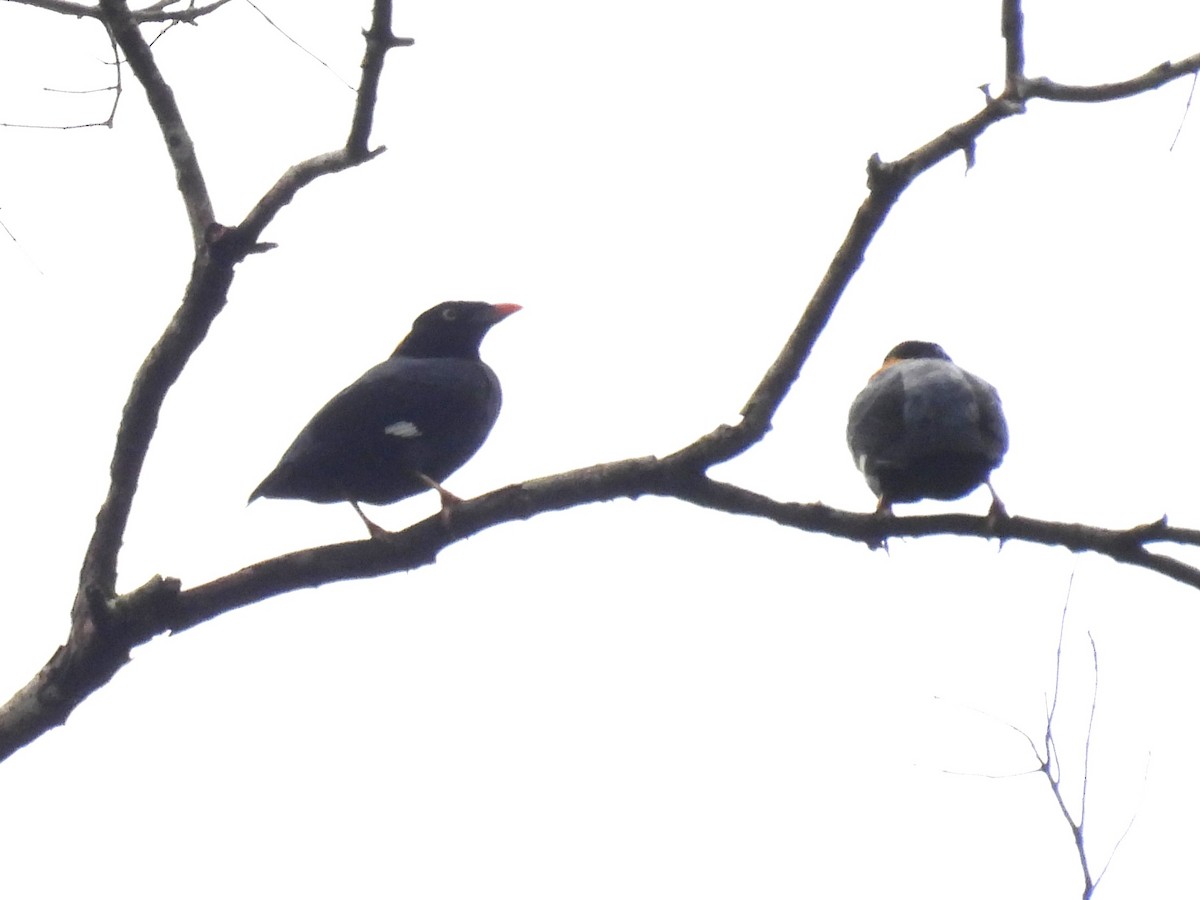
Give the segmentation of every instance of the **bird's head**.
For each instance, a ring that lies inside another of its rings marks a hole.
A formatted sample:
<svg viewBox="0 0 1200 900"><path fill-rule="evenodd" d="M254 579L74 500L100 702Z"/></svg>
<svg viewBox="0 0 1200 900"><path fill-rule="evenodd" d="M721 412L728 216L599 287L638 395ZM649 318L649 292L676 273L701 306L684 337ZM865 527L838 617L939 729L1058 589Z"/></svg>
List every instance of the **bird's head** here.
<svg viewBox="0 0 1200 900"><path fill-rule="evenodd" d="M910 340L902 342L891 349L885 357L880 367L871 377L873 379L893 365L904 360L927 359L935 359L949 362L953 361L940 345L930 342Z"/></svg>
<svg viewBox="0 0 1200 900"><path fill-rule="evenodd" d="M424 312L414 321L412 330L396 349L393 356L478 358L481 341L492 326L522 308L517 303L491 304L480 302L458 301L442 303Z"/></svg>
<svg viewBox="0 0 1200 900"><path fill-rule="evenodd" d="M951 359L941 346L936 343L910 340L902 342L890 350L884 360L884 365L907 359L939 359L951 362Z"/></svg>

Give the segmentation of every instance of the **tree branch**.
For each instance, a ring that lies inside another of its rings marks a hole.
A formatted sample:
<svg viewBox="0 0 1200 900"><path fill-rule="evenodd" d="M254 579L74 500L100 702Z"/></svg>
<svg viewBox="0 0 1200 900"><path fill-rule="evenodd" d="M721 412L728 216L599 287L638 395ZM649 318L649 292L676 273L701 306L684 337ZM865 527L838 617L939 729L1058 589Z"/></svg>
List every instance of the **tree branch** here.
<svg viewBox="0 0 1200 900"><path fill-rule="evenodd" d="M231 0L217 0L207 5L198 7L191 4L186 9L175 12L166 12L166 8L181 0L170 0L170 2L160 2L140 10L127 10L130 17L136 23L170 22L195 24L196 20L215 11ZM105 14L102 8L103 1L98 7L64 0L8 0L20 4L77 17L103 18Z"/></svg>
<svg viewBox="0 0 1200 900"><path fill-rule="evenodd" d="M173 5L181 0L169 0L171 2L157 3L145 9L132 11L133 18L139 23L152 23L159 22L195 24L196 20L213 12L227 4L231 0L215 0L211 3L203 6L195 6L193 0L186 9L174 12L166 11L166 7Z"/></svg>
<svg viewBox="0 0 1200 900"><path fill-rule="evenodd" d="M100 18L100 12L99 7L63 0L14 0L20 4L72 16L81 17Z"/></svg>
<svg viewBox="0 0 1200 900"><path fill-rule="evenodd" d="M1169 542L1197 546L1200 538L1194 530L1172 529L1163 520L1122 530L1017 517L999 520L959 514L898 517L840 510L817 503L784 502L712 480L688 467L686 454L666 458L642 457L588 467L505 487L457 505L448 524L438 513L382 540L369 539L301 550L259 562L207 583L181 591L179 581L157 577L134 592L116 598L90 597L91 628L76 635L51 658L30 684L0 710L0 760L64 720L71 709L108 680L126 662L132 648L160 634L185 630L245 605L299 589L408 571L433 564L442 550L494 526L596 502L654 496L673 499L725 513L758 517L798 530L880 546L887 538L954 535L1015 540L1096 553L1162 573L1200 590L1200 570L1173 559L1147 552L1145 544Z"/></svg>
<svg viewBox="0 0 1200 900"><path fill-rule="evenodd" d="M590 467L503 488L457 506L448 525L437 515L383 540L362 541L304 550L267 560L185 591L175 579L157 578L130 594L115 597L116 560L141 468L165 397L225 303L235 264L259 249L262 230L299 191L318 177L361 163L383 150L367 148L384 58L388 49L412 43L392 35L390 0L376 0L366 43L358 96L345 146L290 167L237 227L215 224L200 172L179 112L125 0L100 0L103 14L146 92L167 141L197 240L197 253L183 302L136 377L122 417L112 464L112 482L84 561L68 639L37 675L0 710L0 760L57 724L126 662L131 648L158 634L188 628L246 604L296 589L408 570L434 562L443 548L495 525L599 501L657 495L732 514L757 516L791 528L880 545L889 537L951 534L1026 541L1100 553L1200 588L1200 570L1146 548L1153 543L1200 545L1200 531L1169 528L1164 520L1122 531L1017 517L994 519L960 515L889 517L835 510L818 503L784 502L707 478L706 469L741 453L762 439L890 210L915 178L959 150L973 163L976 141L990 125L1023 111L1027 95L1059 100L1045 81L1026 82L1020 72L1024 59L1019 2L1003 0L1003 30L1006 42L1006 89L969 119L952 126L900 160L885 163L876 154L868 163L868 194L797 325L747 401L739 424L718 428L666 458L641 457ZM1123 96L1155 88L1200 66L1200 56L1158 69L1129 83L1094 87Z"/></svg>
<svg viewBox="0 0 1200 900"><path fill-rule="evenodd" d="M350 129L344 146L334 151L313 157L290 167L265 194L236 229L237 239L244 245L255 242L265 227L300 190L320 176L341 171L366 161L383 152L386 147L368 149L368 140L372 124L384 62L388 49L413 45L413 39L396 37L391 30L392 5L390 0L377 0L374 6L371 26L364 33L366 48L361 66L362 72Z"/></svg>
<svg viewBox="0 0 1200 900"><path fill-rule="evenodd" d="M1001 15L1001 33L1006 45L1005 72L1005 93L1014 97L1019 89L1019 85L1024 76L1024 18L1020 0L1003 0Z"/></svg>
<svg viewBox="0 0 1200 900"><path fill-rule="evenodd" d="M1180 77L1200 71L1200 52L1175 62L1164 62L1142 74L1124 81L1094 85L1072 85L1062 84L1045 77L1030 80L1024 83L1025 97L1063 102L1097 103L1126 98L1155 90Z"/></svg>
<svg viewBox="0 0 1200 900"><path fill-rule="evenodd" d="M139 369L123 411L110 468L110 484L81 566L79 587L72 610L71 632L59 661L64 671L103 671L111 658L93 649L106 623L98 610L116 594L117 560L138 482L163 402L225 304L235 265L248 255L265 247L256 241L261 229L298 189L318 176L357 164L367 157L354 156L345 147L328 155L338 157L338 164L308 167L305 179L288 182L290 193L281 201L274 188L255 210L266 210L250 227L230 229L213 222L210 202L191 141L170 89L156 66L152 52L138 31L124 0L103 0L106 22L136 76L144 84L175 165L180 188L194 228L204 224L184 298L161 336ZM364 78L377 77L387 47L368 39L367 55L379 65L364 66ZM377 1L373 29L377 35L388 27L377 23L391 2ZM357 108L363 103L362 93L376 96L373 86L360 93L354 119L364 120ZM79 660L99 658L99 666Z"/></svg>
<svg viewBox="0 0 1200 900"><path fill-rule="evenodd" d="M126 0L99 0L102 17L113 38L124 54L128 65L145 90L147 99L162 133L165 144L176 173L176 182L184 203L192 233L194 250L203 251L206 231L214 219L212 204L192 141L173 93L157 65L150 47L140 33L137 20L130 11Z"/></svg>

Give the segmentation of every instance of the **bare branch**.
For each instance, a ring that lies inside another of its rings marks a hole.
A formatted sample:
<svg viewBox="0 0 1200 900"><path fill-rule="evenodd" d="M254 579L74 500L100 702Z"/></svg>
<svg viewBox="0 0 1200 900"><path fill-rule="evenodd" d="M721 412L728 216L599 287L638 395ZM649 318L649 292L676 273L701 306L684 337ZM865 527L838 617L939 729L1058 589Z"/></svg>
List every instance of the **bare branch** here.
<svg viewBox="0 0 1200 900"><path fill-rule="evenodd" d="M345 145L337 150L316 156L294 165L269 189L237 228L238 238L243 244L256 242L266 226L294 197L299 190L320 176L337 172L358 165L385 151L383 146L370 151L367 146L377 100L378 88L387 51L393 48L412 45L412 39L395 37L391 28L391 0L376 0L371 26L364 34L366 43L359 86L350 129Z"/></svg>
<svg viewBox="0 0 1200 900"><path fill-rule="evenodd" d="M956 515L890 517L842 511L819 504L783 503L736 487L715 482L683 465L684 455L662 459L642 457L588 467L505 487L457 505L448 525L440 513L380 540L369 539L302 550L259 562L208 583L182 590L177 580L159 579L128 595L114 598L93 594L85 595L89 615L80 619L89 626L74 629L67 646L59 650L32 682L0 710L0 759L64 720L68 712L114 674L134 647L161 633L182 631L240 607L295 590L416 569L434 563L443 549L499 524L592 503L651 495L676 499L728 513L760 516L799 530L870 542L883 536L964 535L1058 545L1112 555L1141 540L1169 540L1172 529L1141 526L1123 531L1013 517L995 526L987 517ZM1053 748L1047 754L1046 773L1058 785L1049 768ZM1200 587L1200 571L1191 570L1195 584Z"/></svg>
<svg viewBox="0 0 1200 900"><path fill-rule="evenodd" d="M111 468L111 482L81 567L80 586L73 611L71 644L97 626L90 610L96 598L107 599L115 594L118 555L141 471L164 399L225 303L235 264L247 256L269 247L257 239L263 227L299 189L321 175L358 164L374 154L357 155L347 146L289 170L280 183L286 186L286 196L280 196L278 183L256 207L248 225L230 229L213 221L211 204L191 141L173 97L128 10L126 0L103 0L107 23L147 94L176 167L177 179L193 228L201 227L192 273L181 304L136 375L119 426ZM364 82L371 77L378 79L387 45L368 37L367 54L372 66L364 65ZM391 5L380 0L376 5L374 33L390 32L390 26L379 18ZM364 94L375 97L375 88L360 92L353 121L371 123L360 111ZM299 168L301 177L288 177Z"/></svg>
<svg viewBox="0 0 1200 900"><path fill-rule="evenodd" d="M143 85L176 171L177 183L191 223L197 254L183 303L135 376L119 427L110 468L110 484L81 566L80 585L72 614L72 636L95 628L87 606L96 597L110 597L115 591L118 556L142 467L164 398L219 311L232 278L232 264L213 265L206 244L207 227L212 221L211 203L191 140L171 90L160 73L151 51L131 17L125 0L103 0L106 24L115 42L124 52L132 71Z"/></svg>
<svg viewBox="0 0 1200 900"><path fill-rule="evenodd" d="M1062 651L1065 633L1065 627L1074 575L1073 572L1068 585L1067 597L1065 601L1060 619L1060 630L1056 647L1054 687L1052 697L1046 717L1046 730L1044 739L1048 748L1051 741L1051 728L1057 708L1061 683Z"/></svg>
<svg viewBox="0 0 1200 900"><path fill-rule="evenodd" d="M1184 125L1190 111L1195 94L1198 77L1197 73L1193 73L1192 83L1180 121L1179 125L1169 148L1169 152L1173 152L1182 133Z"/></svg>
<svg viewBox="0 0 1200 900"><path fill-rule="evenodd" d="M1135 812L1130 818L1121 834L1115 842L1109 855L1099 874L1095 877L1094 886L1098 887L1115 857L1117 852L1134 825L1137 816ZM1145 798L1145 792L1148 782L1149 767L1151 756L1147 753L1146 765L1143 772L1143 780L1142 785L1143 791L1142 802Z"/></svg>
<svg viewBox="0 0 1200 900"><path fill-rule="evenodd" d="M1084 881L1083 900L1091 898L1120 846L1129 832L1136 817L1132 817L1115 844L1099 876L1093 877L1086 850L1085 837L1090 771L1091 747L1098 702L1099 670L1098 652L1094 637L1088 633L1093 665L1093 691L1084 741L1078 818L1074 817L1068 808L1062 789L1060 775L1055 774L1058 769L1057 747L1053 735L1054 720L1060 681L1066 617L1068 604L1064 603L1056 654L1054 700L1046 719L1045 741L1046 753L1044 758L1037 754L1042 764L1041 770L1046 776L1057 805L1071 832ZM1148 775L1148 768L1143 780L1143 786Z"/></svg>
<svg viewBox="0 0 1200 900"><path fill-rule="evenodd" d="M214 219L212 205L192 141L173 93L159 69L149 46L141 34L136 20L129 10L127 0L101 0L104 21L134 74L145 90L148 101L158 123L176 174L176 181L190 222L194 249L203 250L205 230Z"/></svg>
<svg viewBox="0 0 1200 900"><path fill-rule="evenodd" d="M961 703L955 703L960 707L1001 725L1022 737L1028 744L1039 764L1034 768L1020 772L1010 773L965 772L945 769L940 770L945 774L986 778L993 780L1013 778L1037 773L1043 771L1041 764L1041 756L1036 743L1031 735L1021 727L1011 722L1001 719L995 715L973 706ZM934 699L942 701L946 698L935 695Z"/></svg>
<svg viewBox="0 0 1200 900"><path fill-rule="evenodd" d="M1099 553L1200 588L1200 569L1146 548L1154 543L1200 546L1200 531L1170 528L1164 519L1123 531L1018 517L993 518L958 515L891 517L837 510L818 503L784 502L706 477L708 467L737 455L761 440L890 210L915 178L958 151L973 161L976 141L991 125L1023 111L1025 98L1079 99L1052 95L1079 90L1019 77L1023 59L1019 2L1004 0L1007 85L1003 94L899 160L885 163L876 155L868 162L868 194L797 325L747 401L739 424L719 427L666 458L634 458L554 475L498 490L457 506L449 524L436 515L384 540L369 540L303 550L261 562L186 591L174 579L158 578L126 596L115 596L116 562L137 483L164 398L223 307L237 262L270 246L259 240L264 229L302 188L320 176L358 165L383 151L368 145L386 51L413 43L391 32L392 0L375 0L351 124L344 146L289 167L236 227L217 224L182 116L137 25L172 4L160 2L135 14L124 0L101 0L100 12L146 92L169 149L192 227L197 254L182 303L136 376L122 416L111 467L111 484L83 563L70 636L38 674L0 710L0 759L55 726L127 661L130 649L158 634L189 628L236 608L297 589L409 570L434 562L442 549L495 525L580 505L647 495L667 497L722 512L764 518L784 526L880 546L886 538L949 534L1024 541ZM1127 84L1120 96L1153 88L1200 67L1200 56L1195 58ZM1045 771L1057 792L1058 780L1050 768L1056 753L1048 726Z"/></svg>
<svg viewBox="0 0 1200 900"><path fill-rule="evenodd" d="M1020 83L1024 77L1024 18L1020 0L1002 0L1001 31L1006 47L1005 70L1005 93L1010 96L1017 96Z"/></svg>
<svg viewBox="0 0 1200 900"><path fill-rule="evenodd" d="M30 129L71 130L82 128L105 127L111 128L115 121L115 116L121 97L123 88L120 51L111 30L106 28L106 32L113 52L113 62L115 74L115 84L106 87L80 93L104 92L112 91L114 95L112 106L106 119L98 122L90 122L62 125L52 125L0 122L0 126ZM55 89L45 88L49 91Z"/></svg>
<svg viewBox="0 0 1200 900"><path fill-rule="evenodd" d="M1061 784L1061 768L1053 729L1061 681L1062 657L1064 642L1066 617L1069 605L1069 589L1068 598L1063 607L1058 640L1056 647L1055 676L1053 699L1046 717L1044 737L1045 756L1038 754L1041 765L1041 770L1046 777L1057 805L1071 832L1085 881L1083 900L1090 898L1094 889L1094 885L1090 872L1085 849L1084 836L1084 811L1086 802L1087 762L1088 752L1085 748L1084 770L1080 817L1077 821L1066 804ZM1090 721L1086 739L1090 745L1091 727ZM1093 699L1093 718L1095 707L1095 693ZM1097 660L1097 679L1098 683L1098 664Z"/></svg>
<svg viewBox="0 0 1200 900"><path fill-rule="evenodd" d="M83 17L100 18L100 12L98 7L72 2L68 0L14 0L17 2L29 6L76 17Z"/></svg>
<svg viewBox="0 0 1200 900"><path fill-rule="evenodd" d="M1180 77L1200 71L1200 52L1177 62L1165 62L1140 75L1124 81L1087 86L1062 84L1045 77L1030 80L1024 83L1025 97L1065 102L1097 103L1126 98L1155 90Z"/></svg>
<svg viewBox="0 0 1200 900"><path fill-rule="evenodd" d="M191 5L186 9L175 12L168 12L164 9L179 0L165 3L157 3L150 7L132 12L134 19L139 23L161 22L195 24L196 20L215 11L231 0L217 0L205 6L195 6Z"/></svg>
<svg viewBox="0 0 1200 900"><path fill-rule="evenodd" d="M1093 664L1093 692L1084 746L1079 825L1082 832L1086 819L1087 797L1087 789L1090 770L1090 762L1091 740L1093 732L1098 696L1098 654L1094 638L1089 631L1088 636L1092 652Z"/></svg>
<svg viewBox="0 0 1200 900"><path fill-rule="evenodd" d="M189 4L188 8L175 12L167 12L166 8L181 0L170 0L170 2L159 2L139 10L127 10L134 23L179 22L194 24L196 20L215 11L231 0L216 0L208 5L199 7ZM103 18L105 14L102 8L104 4L94 6L63 0L9 0L25 5L76 17Z"/></svg>

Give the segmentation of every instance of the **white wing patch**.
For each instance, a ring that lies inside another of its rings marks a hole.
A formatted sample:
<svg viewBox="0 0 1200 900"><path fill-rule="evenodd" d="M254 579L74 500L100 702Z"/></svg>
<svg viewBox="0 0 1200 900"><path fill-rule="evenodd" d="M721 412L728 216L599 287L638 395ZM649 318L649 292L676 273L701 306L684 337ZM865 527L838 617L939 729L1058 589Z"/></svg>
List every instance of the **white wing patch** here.
<svg viewBox="0 0 1200 900"><path fill-rule="evenodd" d="M420 437L422 433L416 424L406 420L402 420L385 427L384 432L389 435L404 438L411 438Z"/></svg>

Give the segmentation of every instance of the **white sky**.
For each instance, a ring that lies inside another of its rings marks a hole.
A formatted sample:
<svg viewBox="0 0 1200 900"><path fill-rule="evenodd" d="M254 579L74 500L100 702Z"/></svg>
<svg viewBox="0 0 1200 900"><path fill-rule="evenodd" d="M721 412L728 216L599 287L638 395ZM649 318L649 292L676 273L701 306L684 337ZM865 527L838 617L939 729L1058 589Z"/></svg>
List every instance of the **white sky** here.
<svg viewBox="0 0 1200 900"><path fill-rule="evenodd" d="M1081 880L1068 831L1041 776L996 778L1037 764L1010 725L1040 733L1062 607L1072 575L1058 735L1068 793L1076 799L1091 680L1089 630L1100 652L1100 686L1090 769L1088 848L1096 871L1134 816L1098 897L1176 896L1193 881L1200 782L1194 696L1199 596L1160 577L1060 550L946 538L893 542L890 554L654 499L585 508L495 529L449 549L432 569L280 597L148 647L62 727L0 765L0 837L13 896L234 897L1075 897ZM670 451L735 415L809 298L863 195L867 156L898 157L979 108L979 84L1000 79L999 1L885 3L479 2L397 3L396 32L418 40L389 58L374 137L389 153L305 191L263 236L281 248L241 264L229 306L167 402L122 554L123 589L159 571L193 585L281 551L363 536L350 508L244 499L318 405L393 348L418 312L445 298L524 304L483 346L505 386L506 406L490 442L448 485L462 496L592 462ZM956 157L922 178L896 207L765 442L719 474L773 496L867 510L874 502L844 448L845 409L885 351L903 338L933 339L1002 392L1013 446L994 483L1012 513L1125 527L1161 516L1200 528L1195 473L1196 212L1200 123L1193 112L1173 153L1190 81L1138 99L1082 108L1038 103L984 135L970 176ZM127 91L114 130L0 130L0 219L0 274L11 313L1 338L7 420L9 587L0 606L0 694L22 686L64 638L78 566L104 488L112 438L131 375L174 308L189 271L187 224L140 90ZM344 138L352 92L237 1L196 28L176 28L156 45L194 135L221 220L235 223L286 166ZM1080 82L1121 79L1200 49L1200 5L1182 0L1026 2L1029 73ZM107 43L96 24L0 3L0 120L59 124L105 117L106 96L46 93L108 84ZM260 1L259 6L344 79L355 80L368 4ZM437 509L433 495L378 512L397 529ZM986 493L953 506L983 512Z"/></svg>

